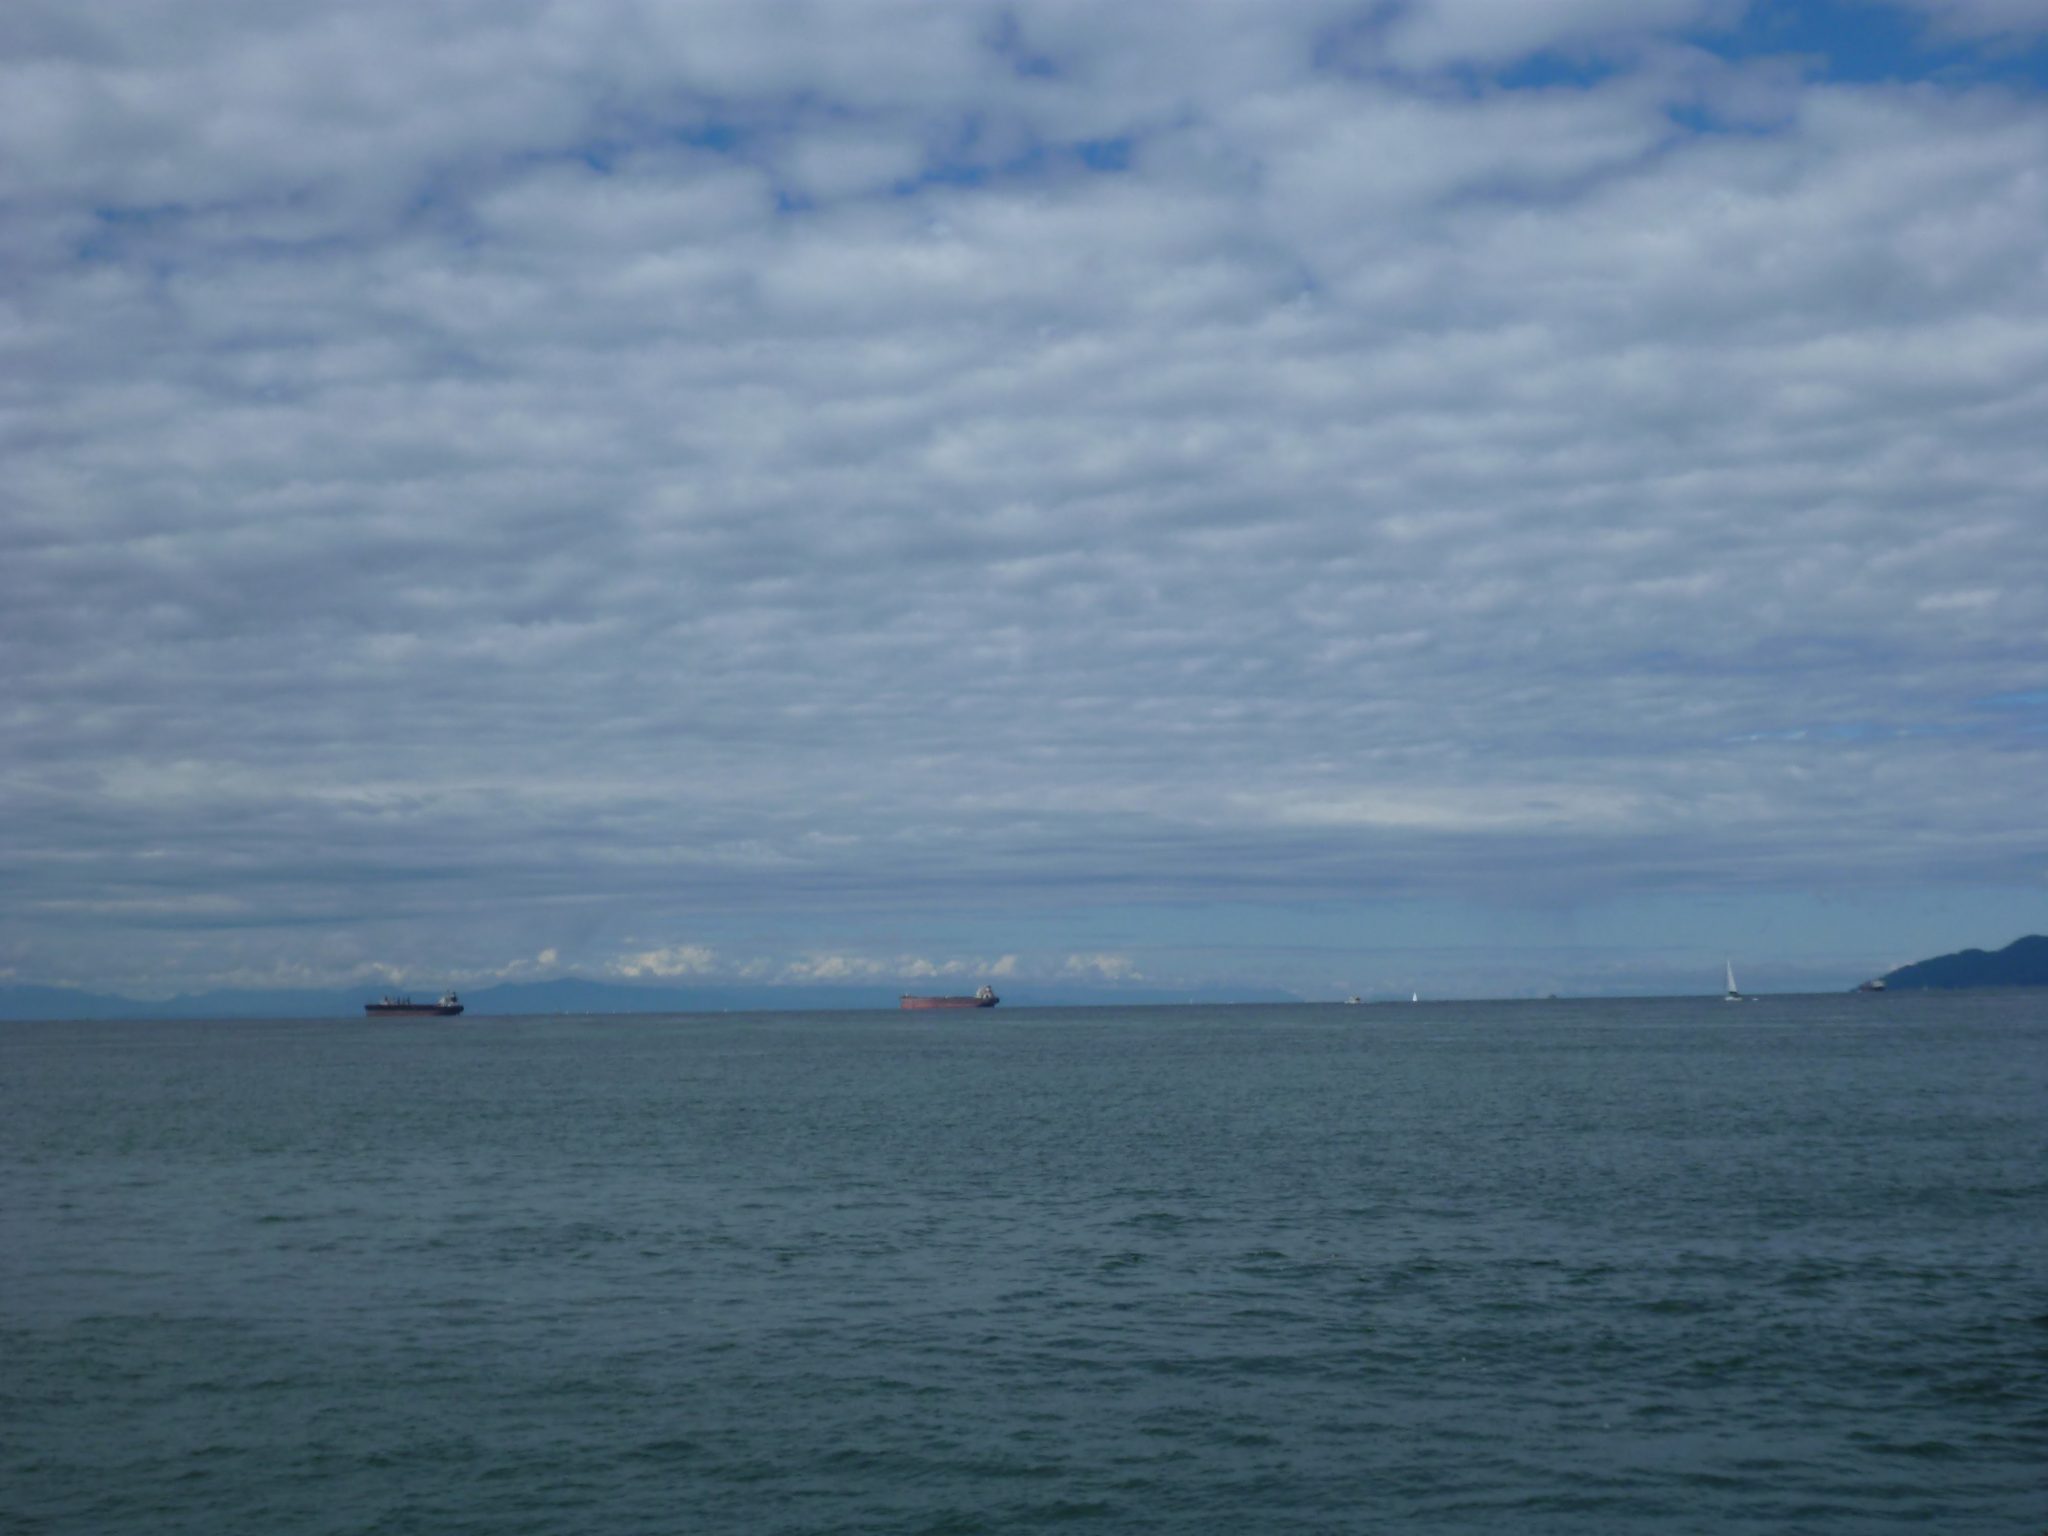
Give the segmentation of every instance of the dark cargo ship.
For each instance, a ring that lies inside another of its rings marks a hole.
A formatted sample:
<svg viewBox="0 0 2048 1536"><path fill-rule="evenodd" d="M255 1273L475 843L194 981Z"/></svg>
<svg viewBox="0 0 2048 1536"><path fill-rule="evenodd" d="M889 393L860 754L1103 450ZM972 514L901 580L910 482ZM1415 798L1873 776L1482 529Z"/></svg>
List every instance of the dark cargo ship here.
<svg viewBox="0 0 2048 1536"><path fill-rule="evenodd" d="M927 996L901 995L899 999L900 1009L911 1010L974 1008L988 1008L996 1006L999 999L990 986L984 984L972 996Z"/></svg>
<svg viewBox="0 0 2048 1536"><path fill-rule="evenodd" d="M435 1002L415 1002L408 998L395 998L388 995L376 1002L365 1004L365 1014L374 1017L442 1017L458 1015L464 1011L463 1006L454 992L448 992Z"/></svg>

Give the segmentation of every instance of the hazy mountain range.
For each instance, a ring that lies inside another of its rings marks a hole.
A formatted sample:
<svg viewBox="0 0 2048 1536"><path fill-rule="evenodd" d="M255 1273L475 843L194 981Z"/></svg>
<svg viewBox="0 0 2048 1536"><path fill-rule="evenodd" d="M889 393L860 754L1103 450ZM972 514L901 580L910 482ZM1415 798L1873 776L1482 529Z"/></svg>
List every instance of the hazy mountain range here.
<svg viewBox="0 0 2048 1536"><path fill-rule="evenodd" d="M884 985L672 985L621 983L566 977L547 981L498 984L461 994L468 1014L480 1016L888 1009L896 1005L896 992ZM380 994L377 988L225 990L146 1000L71 988L24 984L0 986L0 1019L293 1018L361 1017L363 1005ZM2026 936L1995 952L1970 949L1902 966L1886 974L1887 989L1899 990L2048 985L2048 936ZM1004 1004L1010 1007L1188 1003L1279 1003L1302 1001L1282 991L1191 991L1128 986L1015 985L1002 988Z"/></svg>
<svg viewBox="0 0 2048 1536"><path fill-rule="evenodd" d="M872 1009L894 1009L898 997L888 986L676 986L615 983L568 977L548 981L500 984L461 993L467 1013L478 1016ZM293 1018L362 1017L363 1005L380 995L380 988L227 990L157 999L139 999L52 986L0 985L0 1019L215 1018ZM1133 987L1080 986L1002 988L1004 1005L1017 1006L1299 1001L1281 992L1204 994ZM411 993L420 999L438 995L430 990Z"/></svg>

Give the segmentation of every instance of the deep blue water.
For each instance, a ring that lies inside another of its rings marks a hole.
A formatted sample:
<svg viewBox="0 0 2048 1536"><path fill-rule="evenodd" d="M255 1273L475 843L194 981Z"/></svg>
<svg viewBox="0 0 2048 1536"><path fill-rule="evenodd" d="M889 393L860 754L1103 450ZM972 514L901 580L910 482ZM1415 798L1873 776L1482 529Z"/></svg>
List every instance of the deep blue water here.
<svg viewBox="0 0 2048 1536"><path fill-rule="evenodd" d="M375 1532L1834 1532L2026 1533L2048 1529L2048 993L1708 1001L436 1021L0 1024L0 1529L70 1533Z"/></svg>

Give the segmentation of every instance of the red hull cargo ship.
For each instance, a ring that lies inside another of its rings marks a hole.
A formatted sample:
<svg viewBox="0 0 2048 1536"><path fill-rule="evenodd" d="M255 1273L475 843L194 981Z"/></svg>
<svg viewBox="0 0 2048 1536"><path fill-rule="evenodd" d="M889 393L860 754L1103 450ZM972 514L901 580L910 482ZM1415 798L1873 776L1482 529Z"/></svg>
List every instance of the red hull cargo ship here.
<svg viewBox="0 0 2048 1536"><path fill-rule="evenodd" d="M899 999L900 1008L907 1010L989 1008L996 1006L999 1000L990 986L983 985L972 996L925 996L901 995Z"/></svg>
<svg viewBox="0 0 2048 1536"><path fill-rule="evenodd" d="M365 1014L374 1017L443 1017L459 1015L465 1010L455 993L444 994L437 1002L415 1002L408 998L395 998L387 995L379 1001L365 1005Z"/></svg>

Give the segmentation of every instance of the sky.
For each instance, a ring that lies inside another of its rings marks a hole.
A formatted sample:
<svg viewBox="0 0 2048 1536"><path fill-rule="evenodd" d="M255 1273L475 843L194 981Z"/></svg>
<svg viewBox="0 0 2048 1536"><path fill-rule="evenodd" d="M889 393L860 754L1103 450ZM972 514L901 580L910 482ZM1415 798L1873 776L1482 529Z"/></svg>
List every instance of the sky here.
<svg viewBox="0 0 2048 1536"><path fill-rule="evenodd" d="M2037 0L1281 0L1148 6L907 0L351 0L11 0L0 35L0 980L155 995L220 987L481 985L552 976L782 985L1119 987L1317 997L1718 991L1725 957L1752 990L1828 990L1923 956L2048 927L2048 7Z"/></svg>

